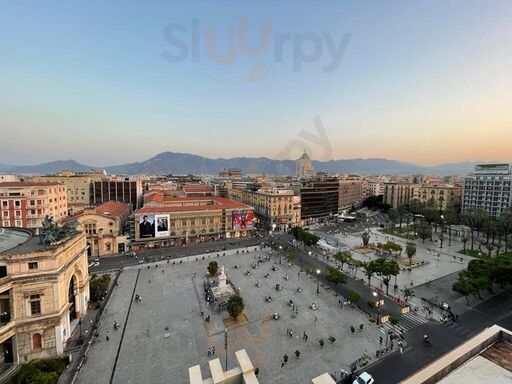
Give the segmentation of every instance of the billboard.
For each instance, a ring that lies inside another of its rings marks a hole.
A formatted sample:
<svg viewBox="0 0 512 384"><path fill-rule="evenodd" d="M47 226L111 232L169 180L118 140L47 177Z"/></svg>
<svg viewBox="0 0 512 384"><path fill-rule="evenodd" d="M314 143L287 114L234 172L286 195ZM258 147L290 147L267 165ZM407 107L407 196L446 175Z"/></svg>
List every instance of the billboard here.
<svg viewBox="0 0 512 384"><path fill-rule="evenodd" d="M169 226L170 222L170 218L168 214L146 214L139 217L139 238L147 238L164 237L168 237L170 233Z"/></svg>
<svg viewBox="0 0 512 384"><path fill-rule="evenodd" d="M238 210L232 212L232 216L233 228L234 230L247 229L254 229L254 212L251 210L245 211L247 210Z"/></svg>

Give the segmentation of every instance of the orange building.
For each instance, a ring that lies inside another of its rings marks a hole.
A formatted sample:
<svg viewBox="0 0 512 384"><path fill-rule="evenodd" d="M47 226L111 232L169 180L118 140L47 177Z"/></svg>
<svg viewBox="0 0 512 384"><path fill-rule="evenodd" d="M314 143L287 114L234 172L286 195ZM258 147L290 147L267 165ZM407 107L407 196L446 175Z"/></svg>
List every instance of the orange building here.
<svg viewBox="0 0 512 384"><path fill-rule="evenodd" d="M12 182L0 183L0 226L7 227L34 228L40 228L43 219L47 216L52 216L55 221L59 222L66 218L68 214L66 187L62 184L53 182Z"/></svg>

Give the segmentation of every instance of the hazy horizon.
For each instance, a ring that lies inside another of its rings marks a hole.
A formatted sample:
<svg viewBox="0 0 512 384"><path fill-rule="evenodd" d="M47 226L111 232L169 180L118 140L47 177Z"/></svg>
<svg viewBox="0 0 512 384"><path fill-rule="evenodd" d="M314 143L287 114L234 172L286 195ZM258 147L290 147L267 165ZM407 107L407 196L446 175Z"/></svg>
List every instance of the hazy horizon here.
<svg viewBox="0 0 512 384"><path fill-rule="evenodd" d="M212 158L259 157L296 159L305 147L314 159L386 158L425 166L466 161L510 161L512 113L512 8L508 1L482 2L451 1L362 3L357 1L312 3L295 1L246 3L229 1L215 2L188 1L114 4L95 1L59 2L61 1L5 2L0 19L1 72L0 123L2 142L0 165L30 165L62 159L72 159L91 166L115 165L143 161L163 151L190 153ZM315 117L319 115L324 131L319 140ZM269 40L257 50L265 35ZM241 26L246 22L247 36Z"/></svg>

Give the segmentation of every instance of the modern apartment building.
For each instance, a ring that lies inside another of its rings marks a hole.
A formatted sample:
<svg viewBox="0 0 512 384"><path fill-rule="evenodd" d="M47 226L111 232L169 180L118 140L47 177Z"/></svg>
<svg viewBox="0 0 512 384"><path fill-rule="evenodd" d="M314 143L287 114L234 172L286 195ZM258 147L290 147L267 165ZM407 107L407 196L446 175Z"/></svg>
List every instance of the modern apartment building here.
<svg viewBox="0 0 512 384"><path fill-rule="evenodd" d="M464 180L462 207L463 212L473 208L481 208L488 212L491 217L499 217L501 213L508 209L512 206L512 164L481 164L475 166L474 172L466 176Z"/></svg>
<svg viewBox="0 0 512 384"><path fill-rule="evenodd" d="M363 184L362 180L358 177L354 176L350 176L347 178L339 181L339 197L338 212L343 214L343 212L347 213L355 209L359 208L362 202L363 193L362 188L363 188Z"/></svg>
<svg viewBox="0 0 512 384"><path fill-rule="evenodd" d="M58 183L52 182L18 181L20 182L12 182L0 183L0 226L5 227L31 228L36 229L42 226L42 220L47 216L51 216L55 221L59 222L65 219L68 215L66 186Z"/></svg>
<svg viewBox="0 0 512 384"><path fill-rule="evenodd" d="M79 233L57 241L49 245L43 245L33 231L25 229L0 228L0 363L4 367L24 363L30 360L62 355L65 345L79 321L86 311L89 298L89 279L85 235Z"/></svg>
<svg viewBox="0 0 512 384"><path fill-rule="evenodd" d="M395 208L403 204L408 204L414 200L415 192L417 185L406 182L385 182L384 185L383 202L388 204L392 207Z"/></svg>
<svg viewBox="0 0 512 384"><path fill-rule="evenodd" d="M384 182L381 181L371 180L369 181L368 182L368 196L376 196L383 195L384 193Z"/></svg>
<svg viewBox="0 0 512 384"><path fill-rule="evenodd" d="M98 205L110 201L115 201L130 204L134 210L142 206L142 181L140 177L134 176L108 176L92 183L91 196L91 204Z"/></svg>
<svg viewBox="0 0 512 384"><path fill-rule="evenodd" d="M300 187L301 207L301 219L307 223L325 220L330 218L338 214L339 198L339 178L323 175L318 175L318 176L304 181Z"/></svg>

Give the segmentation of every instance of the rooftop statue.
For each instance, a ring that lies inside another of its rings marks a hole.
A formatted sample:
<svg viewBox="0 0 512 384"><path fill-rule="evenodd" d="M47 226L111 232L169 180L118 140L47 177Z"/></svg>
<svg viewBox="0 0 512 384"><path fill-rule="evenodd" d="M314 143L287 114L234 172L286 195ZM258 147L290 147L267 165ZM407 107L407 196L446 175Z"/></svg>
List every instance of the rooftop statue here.
<svg viewBox="0 0 512 384"><path fill-rule="evenodd" d="M45 245L51 245L59 241L69 237L77 233L77 227L80 223L78 221L74 220L69 221L60 227L53 221L53 217L46 215L42 222L42 228L39 235L40 237L40 242Z"/></svg>

